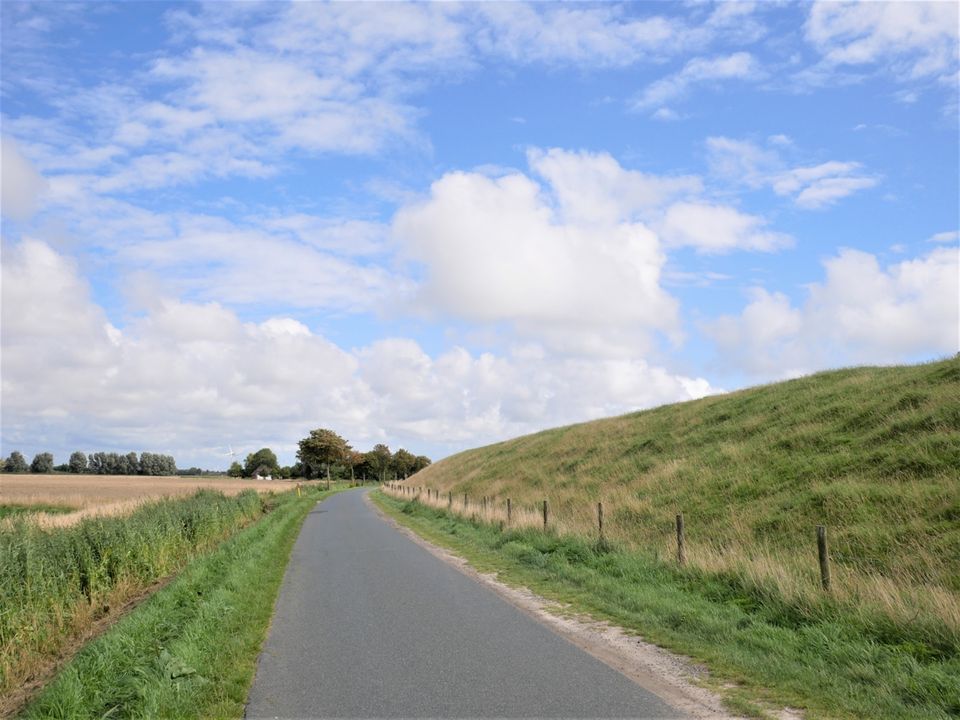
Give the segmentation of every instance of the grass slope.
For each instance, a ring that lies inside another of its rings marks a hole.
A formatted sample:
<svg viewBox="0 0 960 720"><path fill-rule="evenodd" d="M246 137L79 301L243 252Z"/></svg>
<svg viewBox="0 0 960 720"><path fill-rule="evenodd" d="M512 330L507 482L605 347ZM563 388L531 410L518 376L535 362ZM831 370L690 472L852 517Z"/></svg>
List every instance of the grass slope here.
<svg viewBox="0 0 960 720"><path fill-rule="evenodd" d="M150 718L241 717L260 648L266 632L289 555L303 519L318 499L330 493L309 487L300 499L292 492L273 498L267 515L194 561L172 582L79 653L22 715L28 718L86 718L111 717Z"/></svg>
<svg viewBox="0 0 960 720"><path fill-rule="evenodd" d="M956 629L960 628L957 595L960 591L960 358L915 366L846 369L603 420L551 430L454 455L423 470L406 484L473 497L490 496L530 507L547 497L560 531L594 533L596 501L604 501L607 535L623 543L670 554L675 513L684 512L690 560L720 570L746 564L781 583L783 592L800 592L816 583L815 525L827 525L839 591L887 603L895 614L903 597L880 597L906 587L923 588L921 599Z"/></svg>

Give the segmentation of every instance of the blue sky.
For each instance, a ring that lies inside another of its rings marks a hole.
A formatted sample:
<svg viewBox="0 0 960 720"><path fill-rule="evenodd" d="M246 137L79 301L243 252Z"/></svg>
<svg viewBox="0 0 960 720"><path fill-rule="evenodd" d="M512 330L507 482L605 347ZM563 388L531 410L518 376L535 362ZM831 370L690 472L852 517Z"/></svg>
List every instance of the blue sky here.
<svg viewBox="0 0 960 720"><path fill-rule="evenodd" d="M172 451L181 466L224 467L228 445L245 452L270 445L286 463L311 427L333 427L361 450L381 441L435 457L523 433L845 365L913 362L947 356L958 351L958 20L956 3L646 3L619 4L2 3L2 453L52 451L60 462L74 449Z"/></svg>

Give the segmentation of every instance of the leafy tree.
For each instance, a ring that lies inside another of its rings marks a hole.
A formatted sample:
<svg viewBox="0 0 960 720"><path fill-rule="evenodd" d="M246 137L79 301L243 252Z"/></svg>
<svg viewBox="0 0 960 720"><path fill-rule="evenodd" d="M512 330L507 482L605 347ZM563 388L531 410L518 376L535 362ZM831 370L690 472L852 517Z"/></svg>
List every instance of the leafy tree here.
<svg viewBox="0 0 960 720"><path fill-rule="evenodd" d="M290 479L293 475L293 470L291 466L284 466L279 469L279 476L284 479Z"/></svg>
<svg viewBox="0 0 960 720"><path fill-rule="evenodd" d="M238 461L234 461L231 465L229 469L227 474L232 477L238 478L243 476L243 468Z"/></svg>
<svg viewBox="0 0 960 720"><path fill-rule="evenodd" d="M34 458L30 466L30 473L51 473L53 470L53 457L51 453L38 453Z"/></svg>
<svg viewBox="0 0 960 720"><path fill-rule="evenodd" d="M62 464L56 465L53 468L55 472L60 472L65 473L70 472L69 465L67 462Z"/></svg>
<svg viewBox="0 0 960 720"><path fill-rule="evenodd" d="M88 464L87 457L82 451L76 451L71 454L68 464L70 473L85 473L88 469Z"/></svg>
<svg viewBox="0 0 960 720"><path fill-rule="evenodd" d="M413 472L415 473L426 468L431 464L430 458L426 456L420 455L421 456L416 456L413 468Z"/></svg>
<svg viewBox="0 0 960 720"><path fill-rule="evenodd" d="M391 463L391 468L399 478L407 478L413 471L416 459L414 455L400 447L393 456Z"/></svg>
<svg viewBox="0 0 960 720"><path fill-rule="evenodd" d="M248 454L246 458L243 470L246 477L252 477L260 466L265 466L271 475L277 475L279 472L279 465L275 454L268 448L262 448L254 453Z"/></svg>
<svg viewBox="0 0 960 720"><path fill-rule="evenodd" d="M380 482L384 482L386 478L386 473L390 469L391 465L392 456L388 446L384 444L377 444L370 452L366 453L366 460L373 472Z"/></svg>
<svg viewBox="0 0 960 720"><path fill-rule="evenodd" d="M329 479L331 466L341 465L347 462L351 449L346 440L330 429L317 429L311 431L309 436L299 442L297 457L307 468L308 472L324 468Z"/></svg>
<svg viewBox="0 0 960 720"><path fill-rule="evenodd" d="M137 454L134 452L130 452L121 459L122 470L121 474L130 475L134 475L139 474L140 470L139 462Z"/></svg>
<svg viewBox="0 0 960 720"><path fill-rule="evenodd" d="M4 466L5 472L14 473L24 473L28 472L29 468L22 454L18 451L13 451L6 461Z"/></svg>
<svg viewBox="0 0 960 720"><path fill-rule="evenodd" d="M139 467L140 465L140 474L151 476L176 475L176 464L173 456L146 452L142 452L140 456Z"/></svg>

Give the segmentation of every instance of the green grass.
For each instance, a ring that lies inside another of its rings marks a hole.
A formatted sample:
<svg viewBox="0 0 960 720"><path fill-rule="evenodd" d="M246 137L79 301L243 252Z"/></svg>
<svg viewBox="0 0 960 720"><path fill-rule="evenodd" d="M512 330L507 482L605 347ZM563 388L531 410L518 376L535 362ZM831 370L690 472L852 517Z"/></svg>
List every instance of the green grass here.
<svg viewBox="0 0 960 720"><path fill-rule="evenodd" d="M263 500L251 490L229 498L218 492L202 490L190 497L155 501L145 505L128 516L87 518L70 527L45 529L24 519L11 518L0 529L0 699L21 685L54 656L81 636L95 621L154 582L180 570L191 559L263 514Z"/></svg>
<svg viewBox="0 0 960 720"><path fill-rule="evenodd" d="M388 513L427 538L461 554L483 571L494 571L507 583L526 586L542 595L637 632L649 640L707 664L713 683L734 686L725 692L732 710L753 713L764 707L772 709L788 706L805 709L809 718L944 718L960 716L960 643L934 626L924 633L874 614L864 613L824 596L816 608L791 601L773 587L742 577L671 564L651 554L610 542L603 546L584 537L525 528L501 531L497 525L472 520L415 502L406 502L375 492L374 501Z"/></svg>
<svg viewBox="0 0 960 720"><path fill-rule="evenodd" d="M588 537L596 534L596 502L604 502L606 536L626 546L672 555L674 515L684 513L689 561L702 568L767 579L786 596L816 604L818 589L815 526L827 525L834 575L834 595L856 607L869 607L907 624L932 618L954 633L960 632L960 357L914 366L846 369L612 418L550 430L458 454L433 464L405 483L452 494L458 507L465 492L471 497L472 512L481 497L491 497L500 515L487 513L490 520L502 518L505 499L511 497L519 523L536 524L535 504L546 498L558 531Z"/></svg>
<svg viewBox="0 0 960 720"><path fill-rule="evenodd" d="M271 508L264 517L189 564L174 581L112 627L110 631L85 647L23 713L25 718L89 718L112 717L149 718L242 717L244 705L289 555L303 519L317 500L331 493L309 488L300 499L292 492L270 499Z"/></svg>
<svg viewBox="0 0 960 720"><path fill-rule="evenodd" d="M0 519L11 517L16 517L29 514L36 513L63 514L73 512L76 508L66 505L61 505L45 503L23 504L0 504Z"/></svg>

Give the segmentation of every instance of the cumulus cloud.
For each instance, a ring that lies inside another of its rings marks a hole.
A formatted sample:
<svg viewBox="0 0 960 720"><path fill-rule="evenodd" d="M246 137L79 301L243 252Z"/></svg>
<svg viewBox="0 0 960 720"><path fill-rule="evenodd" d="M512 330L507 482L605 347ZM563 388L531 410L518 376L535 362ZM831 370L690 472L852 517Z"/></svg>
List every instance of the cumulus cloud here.
<svg viewBox="0 0 960 720"><path fill-rule="evenodd" d="M794 240L788 235L764 229L767 222L761 217L743 213L731 207L704 203L680 202L672 205L668 208L659 226L660 232L665 242L674 247L694 247L699 253L710 254L726 253L735 250L748 250L770 252L791 246Z"/></svg>
<svg viewBox="0 0 960 720"><path fill-rule="evenodd" d="M769 187L778 195L791 197L797 206L806 209L819 209L830 205L861 190L876 186L880 181L878 177L866 173L860 163L849 161L830 161L814 165L789 166L777 150L762 147L750 141L719 137L709 137L706 142L710 166L714 175L750 188ZM770 139L772 145L784 145L775 138Z"/></svg>
<svg viewBox="0 0 960 720"><path fill-rule="evenodd" d="M92 298L75 265L42 242L28 240L5 249L3 269L3 452L53 450L59 458L76 449L141 449L173 452L182 463L224 466L227 444L246 453L267 444L292 461L295 441L312 427L333 426L361 447L384 441L431 453L444 452L550 426L703 395L714 390L706 380L678 375L638 359L590 360L552 357L536 344L519 347L503 355L473 354L457 346L432 358L412 339L390 338L347 352L292 318L279 316L259 322L242 322L233 311L215 302L195 303L162 297L121 329L113 326Z"/></svg>
<svg viewBox="0 0 960 720"><path fill-rule="evenodd" d="M12 137L3 136L0 140L0 167L2 167L2 180L0 180L0 210L4 216L14 220L21 221L29 219L37 209L39 197L46 187L46 182L28 159L23 156L16 141Z"/></svg>
<svg viewBox="0 0 960 720"><path fill-rule="evenodd" d="M694 85L712 81L736 79L747 80L756 79L763 76L759 63L750 53L741 51L730 55L709 58L703 57L693 58L677 73L667 76L653 83L643 90L634 102L634 109L643 110L661 106L685 96Z"/></svg>
<svg viewBox="0 0 960 720"><path fill-rule="evenodd" d="M568 172L579 156L554 153L533 155L535 165L555 183L545 187L519 172L492 178L479 173L451 172L433 184L428 199L398 211L393 229L409 254L424 265L427 273L420 290L420 302L460 318L487 323L508 322L529 333L582 336L626 328L642 337L650 329L671 332L677 330L677 304L660 286L660 273L665 260L657 237L647 225L632 219L635 210L666 190L638 174L620 196L610 197L589 185L592 178L619 172L606 158L580 157L587 170L583 176Z"/></svg>
<svg viewBox="0 0 960 720"><path fill-rule="evenodd" d="M722 317L708 324L705 331L713 338L723 363L765 378L785 377L826 367L852 363L892 363L957 352L960 347L960 254L955 248L937 248L925 255L882 267L875 255L855 250L844 250L824 263L825 279L809 286L805 302L796 308L784 294L754 290L750 302L740 315Z"/></svg>

